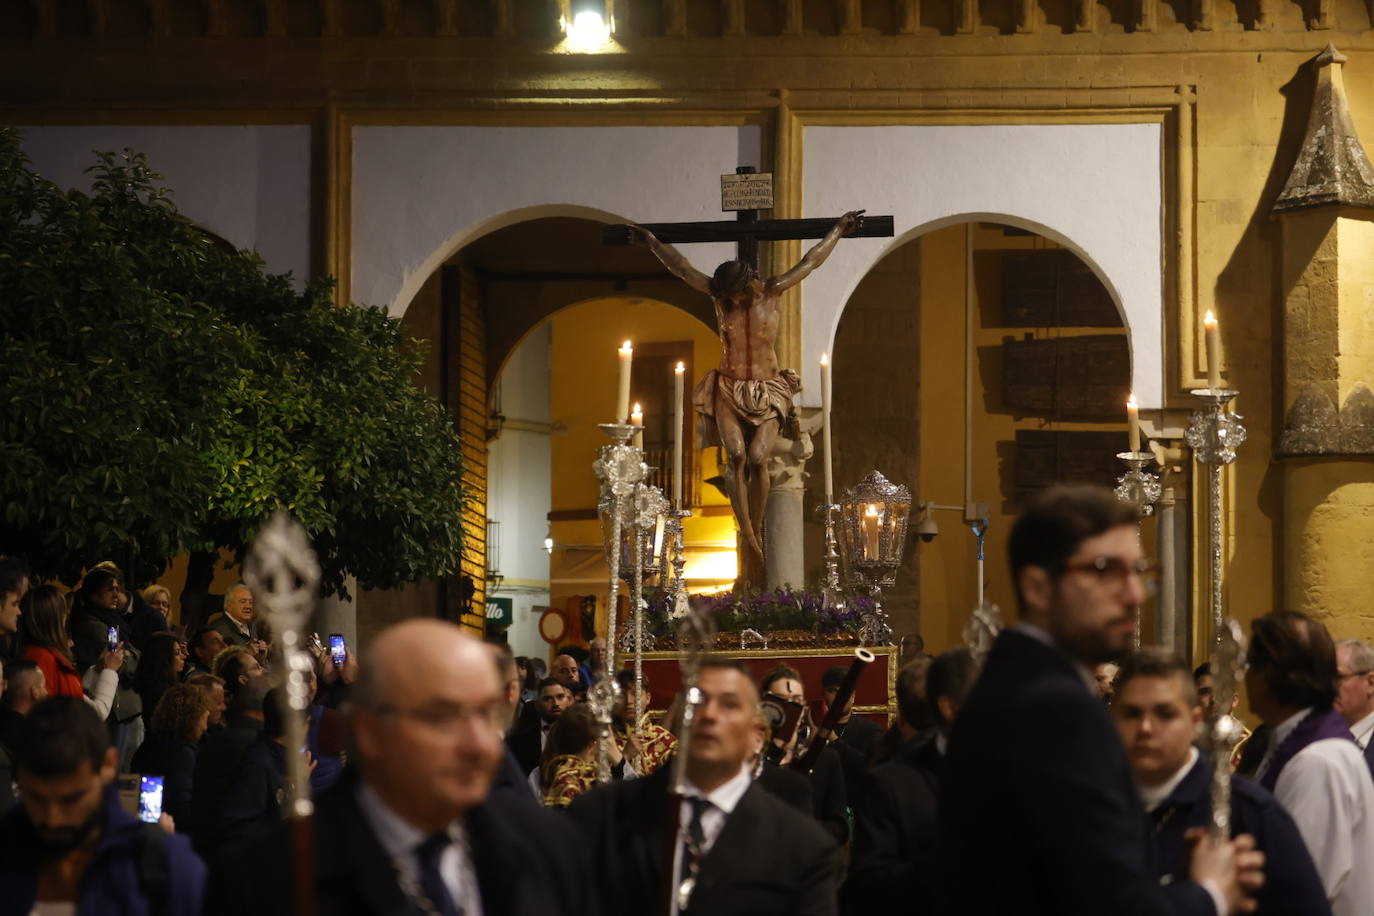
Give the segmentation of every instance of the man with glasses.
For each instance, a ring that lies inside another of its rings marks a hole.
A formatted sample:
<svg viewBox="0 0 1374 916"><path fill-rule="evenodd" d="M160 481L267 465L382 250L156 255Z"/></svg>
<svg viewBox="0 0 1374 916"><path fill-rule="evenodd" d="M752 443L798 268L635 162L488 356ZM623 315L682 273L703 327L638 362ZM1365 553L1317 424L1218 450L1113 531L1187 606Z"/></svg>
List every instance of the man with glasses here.
<svg viewBox="0 0 1374 916"><path fill-rule="evenodd" d="M1337 665L1337 694L1334 707L1343 716L1374 775L1374 722L1374 650L1365 640L1347 639L1337 643L1336 651Z"/></svg>
<svg viewBox="0 0 1374 916"><path fill-rule="evenodd" d="M1010 567L1019 603L1021 622L997 636L979 680L956 719L951 734L940 801L946 911L964 914L1189 914L1219 916L1244 911L1262 880L1262 859L1249 836L1230 841L1200 840L1190 854L1187 876L1162 887L1150 870L1143 809L1123 748L1097 692L1091 669L1100 664L1119 661L1130 651L1140 609L1153 585L1156 569L1141 553L1135 509L1099 486L1055 486L1036 498L1014 525L1009 540Z"/></svg>
<svg viewBox="0 0 1374 916"><path fill-rule="evenodd" d="M353 760L359 767L319 799L314 817L316 909L320 914L547 914L551 916L595 913L582 844L570 824L504 793L488 794L501 758L507 708L498 670L485 646L448 622L414 618L383 631L366 651L352 695ZM291 913L290 837L281 824L268 837L241 849L235 864L217 871L211 911L225 913L284 914Z"/></svg>

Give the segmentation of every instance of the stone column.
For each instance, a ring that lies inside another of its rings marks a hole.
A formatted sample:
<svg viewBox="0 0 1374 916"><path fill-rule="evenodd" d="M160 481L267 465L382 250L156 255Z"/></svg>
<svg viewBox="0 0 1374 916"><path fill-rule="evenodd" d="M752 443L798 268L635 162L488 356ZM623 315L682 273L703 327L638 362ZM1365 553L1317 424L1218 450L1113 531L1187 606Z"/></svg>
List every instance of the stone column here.
<svg viewBox="0 0 1374 916"><path fill-rule="evenodd" d="M1344 89L1341 69L1347 58L1330 45L1314 61L1314 94L1306 136L1290 176L1274 207L1282 226L1283 344L1283 424L1276 450L1284 465L1282 605L1324 620L1338 637L1374 635L1368 604L1368 571L1374 568L1374 397L1368 386L1374 379L1374 266L1368 255L1374 248L1374 171L1356 135Z"/></svg>
<svg viewBox="0 0 1374 916"><path fill-rule="evenodd" d="M787 586L798 590L806 586L804 548L804 466L814 452L810 434L804 430L797 440L778 437L769 461L770 488L765 517L765 585L769 589Z"/></svg>

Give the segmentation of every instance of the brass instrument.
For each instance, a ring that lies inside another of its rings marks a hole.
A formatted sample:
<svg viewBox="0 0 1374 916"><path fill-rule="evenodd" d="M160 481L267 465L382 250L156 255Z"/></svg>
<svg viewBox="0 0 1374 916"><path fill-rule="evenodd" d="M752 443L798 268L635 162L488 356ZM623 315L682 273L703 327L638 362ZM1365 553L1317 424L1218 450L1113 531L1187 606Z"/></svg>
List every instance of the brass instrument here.
<svg viewBox="0 0 1374 916"><path fill-rule="evenodd" d="M813 770L820 755L829 742L825 735L832 734L853 695L864 669L876 659L873 653L867 649L861 647L855 649L855 659L852 663L831 704L826 715L805 751L794 758L790 768L808 775Z"/></svg>

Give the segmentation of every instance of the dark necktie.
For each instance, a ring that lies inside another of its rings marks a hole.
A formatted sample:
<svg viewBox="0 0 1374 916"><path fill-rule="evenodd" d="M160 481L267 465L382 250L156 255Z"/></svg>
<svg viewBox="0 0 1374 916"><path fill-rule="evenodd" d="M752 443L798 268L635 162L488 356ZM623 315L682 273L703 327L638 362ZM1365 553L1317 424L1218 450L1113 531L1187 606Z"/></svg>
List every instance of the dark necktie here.
<svg viewBox="0 0 1374 916"><path fill-rule="evenodd" d="M681 879L685 879L695 873L694 864L699 869L701 859L704 858L705 837L702 822L702 814L713 805L708 800L698 797L687 797L692 810L688 825L686 849L682 861Z"/></svg>
<svg viewBox="0 0 1374 916"><path fill-rule="evenodd" d="M418 846L415 853L419 866L419 882L422 890L429 900L438 916L462 916L462 910L458 907L441 875L439 866L440 858L452 841L446 833L439 833L430 837Z"/></svg>

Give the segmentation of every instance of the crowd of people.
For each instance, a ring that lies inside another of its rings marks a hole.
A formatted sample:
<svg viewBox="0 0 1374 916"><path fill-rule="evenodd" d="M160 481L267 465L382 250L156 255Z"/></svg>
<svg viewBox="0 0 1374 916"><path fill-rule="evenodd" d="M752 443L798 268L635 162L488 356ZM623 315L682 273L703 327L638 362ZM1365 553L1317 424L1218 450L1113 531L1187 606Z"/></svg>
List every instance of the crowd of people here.
<svg viewBox="0 0 1374 916"><path fill-rule="evenodd" d="M248 587L227 590L223 612L187 631L167 627L165 593L128 591L117 568L97 566L72 594L29 582L19 562L0 559L0 623L5 665L0 721L0 913L292 914L304 892L320 913L531 914L858 914L899 911L941 914L1374 914L1374 650L1360 640L1335 641L1320 621L1296 612L1271 612L1252 621L1244 683L1255 734L1214 703L1217 673L1158 648L1132 649L1134 629L1154 579L1129 508L1095 487L1049 489L1018 518L1008 545L1019 615L983 655L960 647L932 657L904 639L892 724L858 714L839 694L847 669L833 667L813 682L785 663L758 675L739 660L707 655L698 673L688 732L681 694L665 713L649 711L654 686L622 669L607 722L597 715L605 642L558 651L550 666L438 620L412 619L382 631L359 658L316 652L304 747L289 747L278 674ZM317 804L307 833L283 819L288 755L305 755ZM121 772L163 777L162 818L143 824L121 802ZM1229 721L1235 751L1213 760L1202 734ZM1211 802L1216 784L1229 786L1229 820L1218 830ZM813 718L809 698L832 714Z"/></svg>

